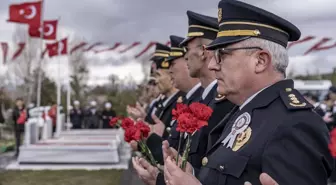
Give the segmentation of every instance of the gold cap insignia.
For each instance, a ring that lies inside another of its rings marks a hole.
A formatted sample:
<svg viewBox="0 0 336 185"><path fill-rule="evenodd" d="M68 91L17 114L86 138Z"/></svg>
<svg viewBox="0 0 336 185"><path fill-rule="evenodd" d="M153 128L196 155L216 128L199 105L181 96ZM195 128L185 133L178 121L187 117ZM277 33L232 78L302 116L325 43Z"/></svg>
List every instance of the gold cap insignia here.
<svg viewBox="0 0 336 185"><path fill-rule="evenodd" d="M234 145L232 149L233 151L237 151L238 150L247 143L250 138L252 134L252 130L249 126L244 132L240 133L237 137Z"/></svg>
<svg viewBox="0 0 336 185"><path fill-rule="evenodd" d="M169 63L167 61L163 61L161 64L161 67L166 68L170 67L169 66Z"/></svg>
<svg viewBox="0 0 336 185"><path fill-rule="evenodd" d="M177 103L182 103L183 101L183 99L181 95L179 98L178 96Z"/></svg>
<svg viewBox="0 0 336 185"><path fill-rule="evenodd" d="M218 8L218 22L220 22L222 18L222 8Z"/></svg>

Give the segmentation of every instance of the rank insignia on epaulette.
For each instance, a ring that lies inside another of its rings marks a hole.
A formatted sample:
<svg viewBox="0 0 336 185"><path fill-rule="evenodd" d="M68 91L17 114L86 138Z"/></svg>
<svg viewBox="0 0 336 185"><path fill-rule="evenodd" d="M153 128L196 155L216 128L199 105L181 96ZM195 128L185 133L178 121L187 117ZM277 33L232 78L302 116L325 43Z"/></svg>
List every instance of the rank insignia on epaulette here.
<svg viewBox="0 0 336 185"><path fill-rule="evenodd" d="M239 134L236 139L234 146L232 147L232 151L236 151L238 150L248 142L252 134L252 130L249 126L245 131Z"/></svg>
<svg viewBox="0 0 336 185"><path fill-rule="evenodd" d="M183 99L181 95L179 98L178 96L177 103L182 103L183 101Z"/></svg>
<svg viewBox="0 0 336 185"><path fill-rule="evenodd" d="M217 95L215 98L216 101L219 101L224 99L226 97L224 95L218 94Z"/></svg>
<svg viewBox="0 0 336 185"><path fill-rule="evenodd" d="M289 88L285 88L285 90L280 92L280 95L284 103L288 109L301 109L312 108L313 106L308 102L307 101L296 89Z"/></svg>

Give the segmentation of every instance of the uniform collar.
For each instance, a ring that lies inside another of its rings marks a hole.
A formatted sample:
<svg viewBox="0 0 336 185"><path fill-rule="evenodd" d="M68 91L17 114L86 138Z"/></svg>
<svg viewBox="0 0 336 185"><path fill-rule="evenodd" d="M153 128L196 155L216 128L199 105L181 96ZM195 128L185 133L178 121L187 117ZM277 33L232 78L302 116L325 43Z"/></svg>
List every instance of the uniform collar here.
<svg viewBox="0 0 336 185"><path fill-rule="evenodd" d="M213 87L216 85L217 81L218 80L215 80L209 84L204 90L202 94L202 99L204 100L207 96Z"/></svg>
<svg viewBox="0 0 336 185"><path fill-rule="evenodd" d="M282 80L278 82L277 82L274 84L264 88L255 94L256 95L249 99L249 101L244 105L244 110L245 108L246 107L250 107L247 109L253 108L251 109L256 108L263 107L269 105L272 101L280 96L280 92L283 91L288 88L293 89L294 85L294 84L293 80ZM243 107L242 108L239 109L242 109Z"/></svg>
<svg viewBox="0 0 336 185"><path fill-rule="evenodd" d="M239 110L240 110L252 100L254 99L252 98L254 98L261 92L265 89L269 87L268 85L267 87L263 88L251 96L246 100L245 101L240 107L239 105Z"/></svg>
<svg viewBox="0 0 336 185"><path fill-rule="evenodd" d="M166 99L163 103L163 107L165 107L168 103L179 91L177 91L174 93Z"/></svg>
<svg viewBox="0 0 336 185"><path fill-rule="evenodd" d="M186 99L189 99L196 91L201 85L200 81L198 84L197 84L190 90L189 91L186 95Z"/></svg>

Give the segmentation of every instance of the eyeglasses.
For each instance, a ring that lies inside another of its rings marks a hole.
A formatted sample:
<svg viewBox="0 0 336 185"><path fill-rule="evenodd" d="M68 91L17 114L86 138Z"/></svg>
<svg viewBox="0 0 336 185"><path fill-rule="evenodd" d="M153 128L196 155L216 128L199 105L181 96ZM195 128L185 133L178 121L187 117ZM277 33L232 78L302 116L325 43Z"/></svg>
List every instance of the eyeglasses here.
<svg viewBox="0 0 336 185"><path fill-rule="evenodd" d="M263 50L262 48L258 47L241 47L237 48L225 48L217 49L215 52L215 59L217 64L220 64L221 60L221 58L225 56L225 55L229 55L233 54L231 52L236 50L249 49L254 49Z"/></svg>
<svg viewBox="0 0 336 185"><path fill-rule="evenodd" d="M196 45L198 46L188 48L188 47L185 46L185 47L182 48L186 51L184 52L187 52L191 49L195 49L203 46L204 45Z"/></svg>

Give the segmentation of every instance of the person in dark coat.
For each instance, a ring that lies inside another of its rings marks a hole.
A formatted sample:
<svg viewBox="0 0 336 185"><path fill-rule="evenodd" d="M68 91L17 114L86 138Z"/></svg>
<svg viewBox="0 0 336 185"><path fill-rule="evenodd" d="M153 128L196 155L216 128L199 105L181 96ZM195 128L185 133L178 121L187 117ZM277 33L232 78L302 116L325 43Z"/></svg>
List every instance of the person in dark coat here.
<svg viewBox="0 0 336 185"><path fill-rule="evenodd" d="M190 104L190 103L199 101L203 89L200 82L198 78L193 78L189 76L188 67L184 58L185 53L183 49L178 47L180 43L184 38L172 35L170 36L171 44L172 45L170 55L167 60L170 64L169 70L174 82L175 87L186 93L186 95L180 97L176 100L178 104L179 103ZM154 157L158 163L163 164L162 147L162 142L163 140L162 133L154 133L149 136L147 140L147 144L152 152ZM170 141L170 145L177 149L178 145L179 138L179 134L176 130L176 120L172 120L169 124L165 129L169 135L168 140ZM158 130L163 131L164 125L162 120L160 123L156 123L154 127L158 127L161 125L161 129L154 128L154 130Z"/></svg>
<svg viewBox="0 0 336 185"><path fill-rule="evenodd" d="M91 129L98 129L100 124L101 116L101 114L97 108L97 103L96 101L92 101L91 100L90 105L89 109L86 112L84 120L86 128Z"/></svg>
<svg viewBox="0 0 336 185"><path fill-rule="evenodd" d="M12 113L12 118L14 122L15 140L16 145L16 149L15 156L17 157L19 154L19 147L21 146L22 134L24 133L25 123L27 119L27 113L26 111L24 102L22 98L18 98L15 102L15 106Z"/></svg>
<svg viewBox="0 0 336 185"><path fill-rule="evenodd" d="M260 180L261 174L268 174L279 184L326 184L334 165L334 161L328 148L329 140L329 132L321 117L313 111L313 106L295 89L293 80L284 79L288 60L288 54L286 49L288 41L295 41L299 39L301 34L298 28L289 22L269 12L240 1L220 0L218 7L218 19L220 27L216 39L205 48L215 52L215 58L209 63L209 69L214 70L218 81L217 91L233 103L237 105L215 128L211 130L208 139L209 147L202 161L202 167L196 179L192 174L192 169L190 165L185 173L169 158L173 157L165 149L165 154L170 155L165 162L165 181L171 185L183 185L186 181L190 185L211 185L215 184L228 185L236 185L246 183L256 185L263 184Z"/></svg>
<svg viewBox="0 0 336 185"><path fill-rule="evenodd" d="M106 102L105 104L105 108L102 112L101 115L103 126L102 126L104 129L109 128L117 128L115 127L111 127L109 123L112 118L116 117L116 113L112 108L112 104L110 102Z"/></svg>
<svg viewBox="0 0 336 185"><path fill-rule="evenodd" d="M70 112L70 120L72 124L72 128L75 129L81 129L83 126L83 122L84 114L80 106L80 102L77 100L75 100L73 104L73 108Z"/></svg>
<svg viewBox="0 0 336 185"><path fill-rule="evenodd" d="M170 126L170 122L172 121L172 109L175 107L177 99L185 94L185 93L176 88L173 83L171 75L169 71L170 63L167 59L169 55L170 48L162 44L158 43L156 45L156 50L152 59L156 64L156 68L155 77L158 88L160 93L164 95L164 101L162 101L157 104L157 109L153 113L165 124L165 128ZM161 136L166 139L169 135L169 134L165 129Z"/></svg>

